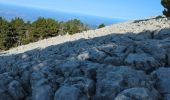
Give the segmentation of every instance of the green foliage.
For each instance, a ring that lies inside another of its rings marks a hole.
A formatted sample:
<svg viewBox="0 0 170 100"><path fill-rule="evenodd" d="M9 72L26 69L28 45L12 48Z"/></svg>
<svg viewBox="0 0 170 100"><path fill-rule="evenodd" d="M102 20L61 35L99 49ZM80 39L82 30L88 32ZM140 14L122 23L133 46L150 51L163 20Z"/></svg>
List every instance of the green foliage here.
<svg viewBox="0 0 170 100"><path fill-rule="evenodd" d="M100 24L98 27L98 29L101 28L105 27L105 24Z"/></svg>
<svg viewBox="0 0 170 100"><path fill-rule="evenodd" d="M9 29L8 25L9 27L9 24L6 20L1 17L0 18L0 50L5 50L6 48L4 44L5 42L5 40L7 36L6 32L7 33Z"/></svg>
<svg viewBox="0 0 170 100"><path fill-rule="evenodd" d="M168 17L170 17L170 0L161 0L161 3L165 9L164 8L163 14Z"/></svg>
<svg viewBox="0 0 170 100"><path fill-rule="evenodd" d="M58 35L59 27L59 23L56 21L52 19L38 18L38 20L36 20L36 21L32 23L31 28L33 30L32 33L33 38L36 39L40 40L46 38L54 36L57 36Z"/></svg>
<svg viewBox="0 0 170 100"><path fill-rule="evenodd" d="M89 28L85 25L79 20L75 19L71 20L70 20L66 22L60 22L60 30L59 31L60 35L68 34L72 34L70 35L77 33L88 30Z"/></svg>
<svg viewBox="0 0 170 100"><path fill-rule="evenodd" d="M66 22L65 26L66 24L66 32L70 34L78 33L82 31L83 30L87 30L87 27L85 26L84 25L80 20L74 19L75 20L71 20L67 22Z"/></svg>
<svg viewBox="0 0 170 100"><path fill-rule="evenodd" d="M29 44L28 43L37 41L43 39L59 35L69 34L73 34L88 30L89 28L85 25L79 20L76 19L67 21L68 22L59 22L53 19L49 18L45 18L41 17L36 20L37 21L31 22L30 21L26 22L20 18L15 18L10 21L8 21L0 17L0 51L9 49L10 48L25 44Z"/></svg>

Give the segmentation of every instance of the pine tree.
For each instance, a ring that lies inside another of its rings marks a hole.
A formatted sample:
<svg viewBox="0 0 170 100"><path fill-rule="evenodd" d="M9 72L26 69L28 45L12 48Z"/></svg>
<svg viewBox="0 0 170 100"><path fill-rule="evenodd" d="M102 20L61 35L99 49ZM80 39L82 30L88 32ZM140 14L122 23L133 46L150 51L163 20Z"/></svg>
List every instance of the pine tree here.
<svg viewBox="0 0 170 100"><path fill-rule="evenodd" d="M105 27L105 24L100 24L98 27L98 29L101 28Z"/></svg>
<svg viewBox="0 0 170 100"><path fill-rule="evenodd" d="M168 17L170 17L170 0L161 0L161 3L165 9L164 8L163 14Z"/></svg>

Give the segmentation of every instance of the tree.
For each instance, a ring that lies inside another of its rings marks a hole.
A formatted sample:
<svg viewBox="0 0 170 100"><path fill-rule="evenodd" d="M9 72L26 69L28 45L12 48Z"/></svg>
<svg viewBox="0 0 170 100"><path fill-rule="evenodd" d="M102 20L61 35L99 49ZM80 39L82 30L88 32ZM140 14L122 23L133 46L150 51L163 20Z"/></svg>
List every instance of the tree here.
<svg viewBox="0 0 170 100"><path fill-rule="evenodd" d="M7 37L6 33L8 30L9 26L9 22L1 17L0 18L0 51L3 50L7 49L6 48L4 44L5 42L6 37Z"/></svg>
<svg viewBox="0 0 170 100"><path fill-rule="evenodd" d="M98 29L101 28L105 27L105 24L100 24L98 27Z"/></svg>
<svg viewBox="0 0 170 100"><path fill-rule="evenodd" d="M17 33L15 28L13 26L9 25L9 29L5 32L6 36L4 43L5 47L8 49L12 47L18 46L17 45L17 43L19 38L18 37L18 33Z"/></svg>
<svg viewBox="0 0 170 100"><path fill-rule="evenodd" d="M46 19L41 17L39 18L35 21L32 23L32 34L35 41L50 37L55 36L57 36L59 31L59 25L58 21L56 21L53 19L50 18Z"/></svg>
<svg viewBox="0 0 170 100"><path fill-rule="evenodd" d="M168 17L170 17L170 0L161 0L161 3L165 9L164 8L163 14Z"/></svg>
<svg viewBox="0 0 170 100"><path fill-rule="evenodd" d="M72 35L73 34L77 33L88 30L88 27L81 22L81 21L77 19L72 19L74 20L70 20L66 22L64 27L65 27L66 32Z"/></svg>
<svg viewBox="0 0 170 100"><path fill-rule="evenodd" d="M45 18L41 17L36 20L32 22L28 21L26 22L21 18L15 18L10 21L8 21L0 17L0 51L10 49L10 48L25 44L27 44L31 42L33 42L44 39L45 38L53 37L59 35L63 35L67 33L72 34L78 33L89 29L88 27L79 20L75 19L64 22L59 22L53 19L49 18Z"/></svg>
<svg viewBox="0 0 170 100"><path fill-rule="evenodd" d="M12 32L10 32L16 35L15 38L16 40L17 38L16 42L17 40L16 46L21 45L22 45L24 41L26 38L26 33L27 27L25 26L27 26L23 19L17 17L17 18L12 19L10 23L11 27L10 25Z"/></svg>

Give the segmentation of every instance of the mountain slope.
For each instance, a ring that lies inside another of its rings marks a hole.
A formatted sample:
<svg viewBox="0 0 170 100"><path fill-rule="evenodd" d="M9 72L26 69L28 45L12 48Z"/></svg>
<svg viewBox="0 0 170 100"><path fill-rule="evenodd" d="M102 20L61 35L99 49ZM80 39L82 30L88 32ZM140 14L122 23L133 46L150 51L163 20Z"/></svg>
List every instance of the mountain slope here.
<svg viewBox="0 0 170 100"><path fill-rule="evenodd" d="M8 98L8 100L17 100L21 99L32 100L166 100L170 99L170 66L170 20L162 17L156 17L158 18L153 18L117 24L96 30L92 30L70 36L70 35L54 37L34 43L12 49L1 53L0 58L0 100Z"/></svg>
<svg viewBox="0 0 170 100"><path fill-rule="evenodd" d="M54 45L66 42L73 41L84 38L85 39L91 39L91 38L103 36L111 34L119 34L134 33L138 33L146 31L159 31L161 29L165 28L169 28L170 26L170 21L165 18L154 18L153 16L153 18L141 20L132 21L116 24L114 24L110 26L106 26L106 27L101 29L91 30L80 33L79 33L72 35L59 36L47 39L42 40L37 42L15 48L5 52L14 53L22 53L26 51L38 48L43 48L47 47L51 45Z"/></svg>

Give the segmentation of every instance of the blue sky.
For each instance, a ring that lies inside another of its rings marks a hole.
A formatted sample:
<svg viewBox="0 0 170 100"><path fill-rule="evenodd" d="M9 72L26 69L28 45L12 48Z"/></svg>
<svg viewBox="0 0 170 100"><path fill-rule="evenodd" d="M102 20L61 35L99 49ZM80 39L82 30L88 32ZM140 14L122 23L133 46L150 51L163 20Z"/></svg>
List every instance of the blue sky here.
<svg viewBox="0 0 170 100"><path fill-rule="evenodd" d="M67 12L72 13L78 13L92 15L100 16L104 17L115 18L134 19L142 18L150 16L153 16L162 14L162 11L163 9L160 3L160 0L0 0L0 4L7 4L12 5L23 6L33 8L37 8L46 9L50 10Z"/></svg>

